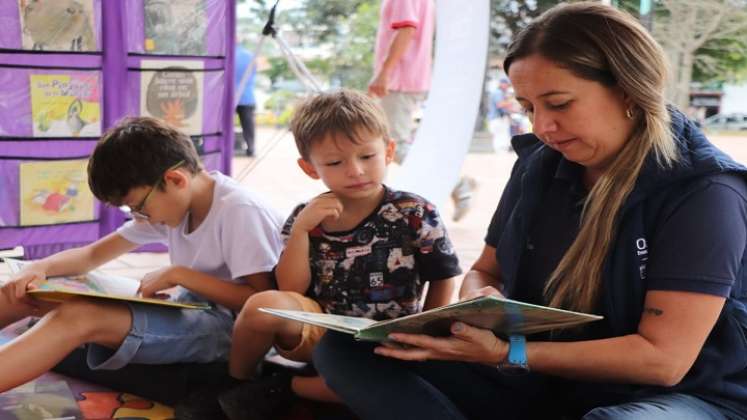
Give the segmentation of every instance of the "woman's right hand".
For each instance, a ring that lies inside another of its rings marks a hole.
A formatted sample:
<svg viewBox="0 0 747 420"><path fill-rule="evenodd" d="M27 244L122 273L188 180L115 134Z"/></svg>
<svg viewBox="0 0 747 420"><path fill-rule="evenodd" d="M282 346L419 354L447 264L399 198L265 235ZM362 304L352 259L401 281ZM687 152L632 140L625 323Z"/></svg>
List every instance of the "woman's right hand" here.
<svg viewBox="0 0 747 420"><path fill-rule="evenodd" d="M293 225L293 230L300 230L307 233L317 227L326 219L335 220L339 218L343 211L343 205L333 192L328 192L320 195L311 200L301 211L297 216Z"/></svg>
<svg viewBox="0 0 747 420"><path fill-rule="evenodd" d="M46 272L40 268L33 265L29 265L12 277L6 284L2 286L1 291L5 301L11 304L15 304L24 303L33 305L32 301L28 296L26 291L36 289L36 283L46 280Z"/></svg>
<svg viewBox="0 0 747 420"><path fill-rule="evenodd" d="M460 301L465 301L474 299L479 297L486 296L494 296L504 298L504 295L498 290L494 287L490 286L486 286L478 289L472 290L468 292L461 296Z"/></svg>

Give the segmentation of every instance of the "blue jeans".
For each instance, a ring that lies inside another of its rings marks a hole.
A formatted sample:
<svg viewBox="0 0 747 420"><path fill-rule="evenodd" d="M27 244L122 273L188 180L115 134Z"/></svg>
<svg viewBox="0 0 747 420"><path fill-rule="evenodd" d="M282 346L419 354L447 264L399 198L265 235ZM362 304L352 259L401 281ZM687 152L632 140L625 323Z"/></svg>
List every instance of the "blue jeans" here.
<svg viewBox="0 0 747 420"><path fill-rule="evenodd" d="M365 420L404 418L450 419L489 419L582 418L586 420L617 419L631 420L646 419L712 419L724 420L734 418L717 406L696 397L684 394L662 394L631 402L622 401L619 395L608 396L606 401L602 394L591 397L594 403L590 406L572 391L566 392L572 386L568 381L534 373L522 376L507 376L490 367L476 364L449 362L405 362L373 354L374 344L355 342L350 335L329 331L314 350L314 364L327 383L359 417Z"/></svg>

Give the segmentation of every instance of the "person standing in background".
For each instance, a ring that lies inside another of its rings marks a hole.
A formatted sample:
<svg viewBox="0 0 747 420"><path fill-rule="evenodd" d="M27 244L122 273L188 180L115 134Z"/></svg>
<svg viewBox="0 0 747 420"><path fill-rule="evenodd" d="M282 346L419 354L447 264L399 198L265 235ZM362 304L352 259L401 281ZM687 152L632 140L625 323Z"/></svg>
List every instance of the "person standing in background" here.
<svg viewBox="0 0 747 420"><path fill-rule="evenodd" d="M400 164L408 153L415 124L413 115L427 95L430 88L433 38L435 25L435 8L432 0L382 0L375 50L374 76L368 86L368 93L381 99L381 104L390 125L390 135L396 143L395 161Z"/></svg>
<svg viewBox="0 0 747 420"><path fill-rule="evenodd" d="M390 127L389 132L396 145L394 161L399 164L403 162L409 151L416 125L414 115L425 99L430 89L431 79L433 43L435 28L435 6L432 0L382 0L375 50L374 75L368 87L368 93L380 99ZM455 210L452 217L455 222L462 219L469 209L473 190L477 187L475 180L468 177L462 177L452 191L451 195Z"/></svg>
<svg viewBox="0 0 747 420"><path fill-rule="evenodd" d="M253 157L255 150L254 144L255 138L255 130L254 113L256 104L254 94L254 88L256 69L252 69L252 72L242 91L239 91L242 78L255 56L245 48L237 43L235 54L235 95L239 97L236 109L242 129L242 135L246 145L245 154L249 157Z"/></svg>

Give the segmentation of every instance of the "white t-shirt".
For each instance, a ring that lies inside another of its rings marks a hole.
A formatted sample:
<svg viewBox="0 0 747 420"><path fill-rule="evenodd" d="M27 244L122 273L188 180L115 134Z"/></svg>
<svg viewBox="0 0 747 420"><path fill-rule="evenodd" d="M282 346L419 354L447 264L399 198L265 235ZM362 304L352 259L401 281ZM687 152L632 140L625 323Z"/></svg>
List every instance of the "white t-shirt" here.
<svg viewBox="0 0 747 420"><path fill-rule="evenodd" d="M216 182L211 206L205 219L193 232L187 233L189 214L175 229L162 224L153 224L143 221L130 220L116 231L126 239L136 244L163 243L168 246L171 263L193 269L221 279L235 282L240 277L256 273L271 271L276 264L283 247L283 242L280 234L283 221L280 215L267 202L232 179L215 170L209 174Z"/></svg>

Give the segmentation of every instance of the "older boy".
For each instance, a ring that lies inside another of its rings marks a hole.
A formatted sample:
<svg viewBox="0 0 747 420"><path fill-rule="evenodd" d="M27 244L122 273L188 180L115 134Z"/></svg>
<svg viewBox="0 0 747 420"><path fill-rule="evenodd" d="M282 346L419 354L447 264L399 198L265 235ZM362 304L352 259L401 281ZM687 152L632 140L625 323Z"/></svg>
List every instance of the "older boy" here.
<svg viewBox="0 0 747 420"><path fill-rule="evenodd" d="M297 163L310 178L322 180L329 191L297 207L286 223L283 232L288 241L275 271L279 291L263 292L252 297L245 305L236 323L230 361L231 374L238 379L252 378L258 363L272 345L286 358L309 362L312 349L324 332L322 328L274 317L257 310L263 307L321 312L381 319L395 318L420 311L423 286L430 283L424 305L426 309L444 305L450 301L454 276L460 275L458 260L435 207L423 198L410 193L391 190L382 184L387 166L393 160L395 144L387 135L386 119L380 107L370 97L353 91L342 91L320 94L309 99L296 110L291 126L301 157ZM262 382L250 382L221 395L219 400L224 411L232 420L270 418L292 393L311 399L337 400L321 378L276 376Z"/></svg>
<svg viewBox="0 0 747 420"><path fill-rule="evenodd" d="M42 318L34 327L16 339L0 347L0 393L35 378L51 368L78 346L87 342L87 362L91 369L117 369L130 362L152 364L225 360L229 352L233 315L253 293L270 288L270 271L276 263L282 244L279 231L282 220L258 197L223 174L204 171L190 137L150 117L124 120L103 135L88 162L89 186L96 197L109 204L129 206L133 219L111 234L87 246L64 251L31 264L4 286L0 298L0 327L33 314ZM33 300L25 292L47 276L84 273L144 244L161 242L168 244L172 266L145 275L140 291L146 297L179 285L177 299L210 302L210 310L181 310L150 305L81 299L55 304Z"/></svg>

